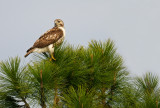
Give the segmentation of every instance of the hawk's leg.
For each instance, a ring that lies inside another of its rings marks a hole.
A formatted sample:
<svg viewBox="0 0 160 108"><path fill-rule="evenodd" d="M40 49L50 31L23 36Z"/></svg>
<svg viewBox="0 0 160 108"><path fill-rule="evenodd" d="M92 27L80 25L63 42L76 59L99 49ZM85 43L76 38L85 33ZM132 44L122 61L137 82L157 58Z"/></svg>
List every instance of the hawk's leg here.
<svg viewBox="0 0 160 108"><path fill-rule="evenodd" d="M51 53L51 56L50 61L55 60L56 60L53 55L53 53Z"/></svg>

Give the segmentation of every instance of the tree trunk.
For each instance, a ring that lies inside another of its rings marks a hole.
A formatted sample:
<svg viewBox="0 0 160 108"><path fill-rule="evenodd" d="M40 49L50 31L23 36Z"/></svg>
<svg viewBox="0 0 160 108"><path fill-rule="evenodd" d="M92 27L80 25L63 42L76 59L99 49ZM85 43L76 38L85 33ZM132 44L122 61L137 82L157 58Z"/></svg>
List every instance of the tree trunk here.
<svg viewBox="0 0 160 108"><path fill-rule="evenodd" d="M53 108L57 108L55 107L57 106L59 101L58 94L58 89L56 88L54 89L55 91L54 97Z"/></svg>
<svg viewBox="0 0 160 108"><path fill-rule="evenodd" d="M158 108L158 100L156 100L156 108Z"/></svg>
<svg viewBox="0 0 160 108"><path fill-rule="evenodd" d="M108 100L112 101L112 100L114 93L116 81L116 71L114 74L113 85L111 86L111 90L110 95L111 93L111 98Z"/></svg>
<svg viewBox="0 0 160 108"><path fill-rule="evenodd" d="M44 93L43 86L42 73L42 69L40 72L41 84L40 82L41 86L41 104L40 104L42 108L46 108L45 100Z"/></svg>
<svg viewBox="0 0 160 108"><path fill-rule="evenodd" d="M21 97L22 100L25 104L25 108L30 108L29 104L27 103L24 97Z"/></svg>
<svg viewBox="0 0 160 108"><path fill-rule="evenodd" d="M102 97L102 104L105 108L106 101L105 100L105 88L101 88L103 89L101 90L102 94L101 93Z"/></svg>

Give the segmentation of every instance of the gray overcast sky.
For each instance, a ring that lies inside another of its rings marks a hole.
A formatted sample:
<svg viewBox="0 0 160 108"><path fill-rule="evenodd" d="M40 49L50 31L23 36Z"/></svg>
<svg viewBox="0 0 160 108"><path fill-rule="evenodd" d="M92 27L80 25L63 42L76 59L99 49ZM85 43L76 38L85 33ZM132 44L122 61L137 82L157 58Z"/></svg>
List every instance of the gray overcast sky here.
<svg viewBox="0 0 160 108"><path fill-rule="evenodd" d="M65 24L66 32L66 39L69 43L77 45L87 45L91 39L101 40L105 40L109 38L114 40L119 53L121 54L124 59L125 63L132 75L141 75L146 72L150 71L154 73L159 74L160 70L160 55L160 29L160 0L62 0L0 0L0 60L8 59L8 57L14 57L17 55L26 60L23 56L28 48L33 45L33 44L38 37L49 29L53 27L55 19L59 18L63 20ZM31 58L31 56L28 57Z"/></svg>

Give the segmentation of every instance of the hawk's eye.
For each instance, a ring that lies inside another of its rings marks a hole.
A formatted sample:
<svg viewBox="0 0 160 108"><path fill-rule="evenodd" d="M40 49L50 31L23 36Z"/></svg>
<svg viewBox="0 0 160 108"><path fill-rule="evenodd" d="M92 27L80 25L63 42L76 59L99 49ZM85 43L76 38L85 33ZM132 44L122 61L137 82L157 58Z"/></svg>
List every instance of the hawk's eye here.
<svg viewBox="0 0 160 108"><path fill-rule="evenodd" d="M56 21L59 23L60 23L60 21Z"/></svg>

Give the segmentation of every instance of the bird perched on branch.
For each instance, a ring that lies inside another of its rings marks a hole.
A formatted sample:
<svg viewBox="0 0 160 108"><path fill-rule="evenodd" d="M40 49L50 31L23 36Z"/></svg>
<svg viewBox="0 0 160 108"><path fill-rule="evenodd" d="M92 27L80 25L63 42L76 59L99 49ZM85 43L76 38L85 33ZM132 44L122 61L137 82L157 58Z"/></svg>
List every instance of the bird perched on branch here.
<svg viewBox="0 0 160 108"><path fill-rule="evenodd" d="M65 35L64 23L63 22L61 19L57 19L54 21L55 25L52 29L49 30L45 33L37 40L36 41L32 47L28 49L26 54L25 57L27 57L30 53L37 52L39 53L46 52L50 53L51 57L50 61L51 60L57 60L54 57L54 49L55 45L58 45L62 43L64 39Z"/></svg>

